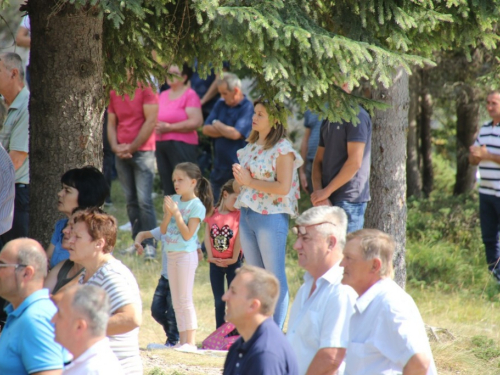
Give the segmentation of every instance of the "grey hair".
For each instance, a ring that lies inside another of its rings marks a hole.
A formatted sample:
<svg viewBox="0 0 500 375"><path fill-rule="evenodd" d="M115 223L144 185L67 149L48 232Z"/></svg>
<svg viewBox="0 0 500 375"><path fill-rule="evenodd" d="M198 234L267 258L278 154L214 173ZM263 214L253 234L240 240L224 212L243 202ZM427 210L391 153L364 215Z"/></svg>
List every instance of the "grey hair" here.
<svg viewBox="0 0 500 375"><path fill-rule="evenodd" d="M23 265L32 266L34 269L34 279L38 280L43 279L47 276L48 266L48 262L46 254L38 243L33 240L27 242L23 242L19 244L19 249L17 255L17 263Z"/></svg>
<svg viewBox="0 0 500 375"><path fill-rule="evenodd" d="M72 306L78 313L82 314L87 322L89 330L93 337L105 336L109 318L110 316L110 307L109 298L107 292L103 289L93 285L85 285L81 286L76 286L77 289L72 302Z"/></svg>
<svg viewBox="0 0 500 375"><path fill-rule="evenodd" d="M316 226L317 231L326 236L334 236L339 244L341 251L345 246L348 220L345 212L342 208L334 206L319 206L317 207L313 207L303 212L296 220L296 224L306 226L313 225L324 222L331 223L335 225L324 224Z"/></svg>
<svg viewBox="0 0 500 375"><path fill-rule="evenodd" d="M21 80L25 80L24 79L25 74L23 64L21 57L16 53L10 52L6 53L4 53L0 55L0 60L4 62L4 65L10 73L13 69L17 69L19 73Z"/></svg>
<svg viewBox="0 0 500 375"><path fill-rule="evenodd" d="M224 83L226 83L228 91L233 91L236 87L240 89L241 89L242 85L241 81L235 74L226 72L227 73L223 73L223 75L218 81L217 86L219 86Z"/></svg>

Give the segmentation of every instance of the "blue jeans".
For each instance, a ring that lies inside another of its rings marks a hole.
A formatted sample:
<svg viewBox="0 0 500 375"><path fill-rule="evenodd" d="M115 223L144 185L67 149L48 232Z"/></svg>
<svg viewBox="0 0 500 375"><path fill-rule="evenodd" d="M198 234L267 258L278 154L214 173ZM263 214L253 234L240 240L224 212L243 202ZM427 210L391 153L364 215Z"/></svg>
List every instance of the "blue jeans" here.
<svg viewBox="0 0 500 375"><path fill-rule="evenodd" d="M500 267L497 263L500 256L499 231L500 227L500 198L492 195L483 194L479 194L480 221L482 236L482 238L485 248L487 264L490 271L494 269L500 269Z"/></svg>
<svg viewBox="0 0 500 375"><path fill-rule="evenodd" d="M256 212L248 208L241 208L240 224L239 228L241 245L247 263L251 265L263 268L271 272L278 278L280 285L280 293L276 308L274 315L274 320L282 330L287 313L289 301L289 295L285 267L286 242L288 233L289 215L284 213L264 215Z"/></svg>
<svg viewBox="0 0 500 375"><path fill-rule="evenodd" d="M122 186L127 203L127 213L132 226L132 238L135 239L136 235L141 231L147 231L153 229L157 226L156 216L152 199L154 172L155 156L154 151L136 151L131 159L123 159L116 157L116 166L119 180ZM144 244L156 245L153 239L144 240Z"/></svg>
<svg viewBox="0 0 500 375"><path fill-rule="evenodd" d="M151 307L151 312L152 316L163 328L167 336L167 343L175 345L179 340L179 334L175 317L175 313L173 308L170 289L169 282L165 277L161 276L158 282L154 295Z"/></svg>
<svg viewBox="0 0 500 375"><path fill-rule="evenodd" d="M227 267L220 267L215 264L210 263L210 277L211 285L214 297L215 306L216 328L218 328L225 323L225 309L226 305L222 298L222 297L226 290L225 285L225 279L227 279L227 286L229 287L236 274L235 271L242 266L241 257L237 262Z"/></svg>
<svg viewBox="0 0 500 375"><path fill-rule="evenodd" d="M347 233L350 233L358 230L363 229L364 221L364 216L367 204L367 202L353 203L345 201L338 202L332 202L333 206L341 207L346 213L348 218L348 222Z"/></svg>

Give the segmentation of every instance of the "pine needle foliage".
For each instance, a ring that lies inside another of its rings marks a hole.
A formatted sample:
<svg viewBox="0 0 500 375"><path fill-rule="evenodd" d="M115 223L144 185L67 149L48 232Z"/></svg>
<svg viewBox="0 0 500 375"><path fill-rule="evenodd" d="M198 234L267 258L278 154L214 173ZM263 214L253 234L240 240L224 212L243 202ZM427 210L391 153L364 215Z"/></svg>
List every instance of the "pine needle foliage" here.
<svg viewBox="0 0 500 375"><path fill-rule="evenodd" d="M222 73L222 61L230 61L235 69L244 68L255 77L258 90L269 99L279 103L292 101L302 109L308 108L326 114L330 120L352 119L356 117L357 105L362 104L369 110L383 107L380 103L344 93L339 87L346 82L351 89L363 81L390 86L395 69L402 66L409 72L414 65L432 65L432 56L436 51L481 45L490 50L497 49L498 37L496 29L500 6L500 0L99 0L57 0L60 5L68 4L84 8L97 8L104 23L105 85L130 92L134 86L126 82L126 68L133 68L135 79L148 82L154 77L164 79L165 69L152 58L151 50L155 51L164 64L190 62L197 58L201 75L207 74L211 68Z"/></svg>

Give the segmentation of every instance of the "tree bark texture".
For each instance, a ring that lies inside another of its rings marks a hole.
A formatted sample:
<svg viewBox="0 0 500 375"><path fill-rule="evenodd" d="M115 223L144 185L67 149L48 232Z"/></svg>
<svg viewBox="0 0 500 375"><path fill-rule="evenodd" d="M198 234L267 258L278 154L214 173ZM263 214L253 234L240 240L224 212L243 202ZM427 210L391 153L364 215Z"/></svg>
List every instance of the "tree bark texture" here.
<svg viewBox="0 0 500 375"><path fill-rule="evenodd" d="M86 165L93 165L101 169L102 161L102 125L101 120L104 104L102 81L103 75L102 43L103 21L94 8L88 7L76 8L68 3L55 0L29 0L27 7L31 23L31 52L30 69L31 77L30 120L30 176L31 180L30 215L30 236L38 240L46 247L49 242L56 220L61 217L57 210L57 193L61 187L60 179L62 174L69 169Z"/></svg>
<svg viewBox="0 0 500 375"><path fill-rule="evenodd" d="M420 76L416 69L409 79L409 100L408 123L407 146L406 174L407 178L407 197L413 196L417 198L421 196L422 188L422 183L419 165L419 148L418 123L417 119L419 114L419 104Z"/></svg>
<svg viewBox="0 0 500 375"><path fill-rule="evenodd" d="M396 71L392 87L386 89L381 86L373 91L373 99L386 103L391 107L384 111L378 110L374 111L373 124L370 185L371 199L365 217L365 227L378 229L392 235L396 242L396 250L394 256L395 281L404 288L406 281L405 248L406 242L406 220L407 216L406 197L406 134L408 126L408 109L409 105L408 74L401 68Z"/></svg>
<svg viewBox="0 0 500 375"><path fill-rule="evenodd" d="M456 105L457 125L456 148L456 161L457 165L456 180L453 194L456 195L467 193L473 189L475 184L477 167L470 165L468 159L469 151L469 147L473 144L479 130L480 102L478 90L469 85L464 84L457 98Z"/></svg>
<svg viewBox="0 0 500 375"><path fill-rule="evenodd" d="M429 89L429 75L426 69L421 69L421 92L419 124L421 132L420 134L421 138L420 140L422 160L422 189L425 196L429 196L433 189L434 175L433 177L432 154L432 146L431 123L433 112L432 96Z"/></svg>

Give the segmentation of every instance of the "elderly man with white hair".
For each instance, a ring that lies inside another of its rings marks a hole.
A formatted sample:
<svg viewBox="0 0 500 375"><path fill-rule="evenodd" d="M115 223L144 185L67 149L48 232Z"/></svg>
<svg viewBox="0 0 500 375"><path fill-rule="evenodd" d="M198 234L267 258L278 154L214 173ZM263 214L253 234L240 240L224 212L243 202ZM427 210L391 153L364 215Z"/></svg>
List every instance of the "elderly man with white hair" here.
<svg viewBox="0 0 500 375"><path fill-rule="evenodd" d="M210 180L215 200L218 200L221 188L224 183L233 178L232 165L239 162L237 158L236 151L242 148L246 145L245 139L249 136L252 129L253 105L242 92L242 85L241 81L235 74L229 73L224 73L222 78L217 81L218 89L222 99L218 101L205 121L205 125L202 133L214 139L214 166L210 176Z"/></svg>
<svg viewBox="0 0 500 375"><path fill-rule="evenodd" d="M74 360L64 368L63 375L106 375L110 374L117 375L124 374L119 362L109 345L109 341L106 335L106 331L110 314L110 307L109 298L106 291L94 285L76 285L67 289L57 301L58 312L51 318L55 326L55 340L71 352Z"/></svg>
<svg viewBox="0 0 500 375"><path fill-rule="evenodd" d="M347 224L347 216L343 209L338 207L319 206L311 208L298 217L293 231L297 236L294 248L298 254L298 264L307 271L304 276L305 281L299 290L292 307L288 328L287 337L296 354L299 364L299 375L305 375L334 374L343 372L343 361L348 343L349 325L350 318L353 313L356 294L352 288L341 284L343 270L339 265L342 259L342 251L345 244Z"/></svg>
<svg viewBox="0 0 500 375"><path fill-rule="evenodd" d="M359 295L355 305L355 311L350 322L350 336L346 359L346 375L376 375L380 374L433 375L437 373L423 322L418 309L412 298L392 280L393 270L392 262L395 243L390 235L375 229L364 229L348 234L341 265L345 268L342 283L351 286Z"/></svg>

